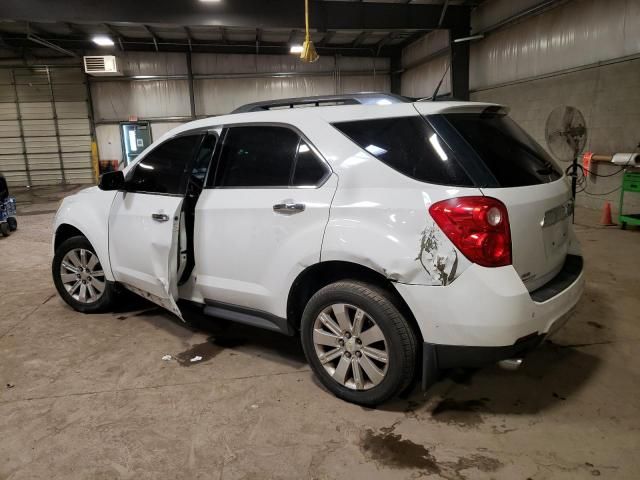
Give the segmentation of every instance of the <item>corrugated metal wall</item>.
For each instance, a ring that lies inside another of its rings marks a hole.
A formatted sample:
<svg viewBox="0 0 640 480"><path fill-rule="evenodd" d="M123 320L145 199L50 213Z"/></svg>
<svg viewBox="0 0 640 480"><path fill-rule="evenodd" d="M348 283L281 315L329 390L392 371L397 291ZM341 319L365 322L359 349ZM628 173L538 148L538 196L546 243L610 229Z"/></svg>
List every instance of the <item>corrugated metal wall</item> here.
<svg viewBox="0 0 640 480"><path fill-rule="evenodd" d="M544 133L546 120L553 108L564 104L579 107L585 116L588 129L587 150L605 154L636 150L640 137L640 6L639 0L577 0L553 3L541 0L492 0L482 3L472 14L473 34L485 33L485 38L470 44L470 83L472 100L506 104L511 107L511 115L546 148ZM617 203L621 178L614 173L620 168L599 163L597 173L611 177L591 177L586 191L578 195L578 204L599 209L605 199ZM402 93L425 95L438 79L437 62L448 58L448 51L443 55L432 58L423 66L409 68L402 76ZM434 32L403 50L403 65L414 61L416 51L428 57L436 45ZM630 196L630 203L640 207L640 201Z"/></svg>
<svg viewBox="0 0 640 480"><path fill-rule="evenodd" d="M196 117L214 116L227 113L239 106L254 101L301 96L370 91L390 91L389 62L388 58L346 57L321 57L318 62L307 64L292 55L258 55L192 54L192 65ZM116 123L132 116L151 121L153 139L182 122L190 120L191 110L190 106L187 56L182 53L156 53L122 52L118 54L122 62L126 78L91 79L91 88L100 158L104 160L121 160L120 136ZM151 75L155 78L139 78Z"/></svg>
<svg viewBox="0 0 640 480"><path fill-rule="evenodd" d="M402 56L402 64L404 71L401 78L401 94L412 97L427 97L432 95L436 87L446 70L449 62L449 32L445 30L437 30L430 33L403 49ZM449 94L451 90L450 75L445 75L444 80L437 95Z"/></svg>
<svg viewBox="0 0 640 480"><path fill-rule="evenodd" d="M89 183L93 181L90 151L91 147L90 126L87 101L87 92L83 73L77 68L30 67L26 68L0 68L0 170L13 186L48 185L67 183Z"/></svg>
<svg viewBox="0 0 640 480"><path fill-rule="evenodd" d="M493 32L484 39L471 45L470 74L470 89L476 90L583 66L640 53L640 2L636 0L575 0L544 13L530 17L510 27ZM495 3L494 9L504 2L488 2L487 9Z"/></svg>

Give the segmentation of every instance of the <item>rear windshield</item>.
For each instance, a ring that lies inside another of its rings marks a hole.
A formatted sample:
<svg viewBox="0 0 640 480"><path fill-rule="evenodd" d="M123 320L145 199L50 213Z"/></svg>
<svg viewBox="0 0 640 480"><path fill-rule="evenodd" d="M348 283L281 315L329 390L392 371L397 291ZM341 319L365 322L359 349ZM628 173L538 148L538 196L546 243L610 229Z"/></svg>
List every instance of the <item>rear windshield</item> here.
<svg viewBox="0 0 640 480"><path fill-rule="evenodd" d="M445 114L444 116L477 154L496 179L499 187L514 187L541 184L554 181L562 177L562 173L554 161L537 142L512 120L504 114L496 113L486 113L466 114Z"/></svg>
<svg viewBox="0 0 640 480"><path fill-rule="evenodd" d="M456 186L474 186L472 182L450 149L423 117L417 116L366 120L335 123L334 126L360 147L390 167L414 179L429 183Z"/></svg>

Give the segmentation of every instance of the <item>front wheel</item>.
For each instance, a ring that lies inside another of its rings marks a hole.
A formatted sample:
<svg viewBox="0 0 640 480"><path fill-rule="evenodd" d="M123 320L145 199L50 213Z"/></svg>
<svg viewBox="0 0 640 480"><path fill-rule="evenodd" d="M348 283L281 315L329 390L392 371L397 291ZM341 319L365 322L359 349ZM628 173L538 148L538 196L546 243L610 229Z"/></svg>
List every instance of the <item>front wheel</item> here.
<svg viewBox="0 0 640 480"><path fill-rule="evenodd" d="M112 305L115 294L114 284L106 280L102 267L93 247L84 236L75 236L64 241L56 250L52 264L52 274L57 291L66 303L76 310L85 313L94 313L106 310Z"/></svg>
<svg viewBox="0 0 640 480"><path fill-rule="evenodd" d="M417 340L411 326L396 307L390 294L375 286L355 281L341 281L324 287L311 297L304 311L301 324L302 344L308 361L323 385L340 398L361 405L374 406L386 401L406 388L413 379L416 362Z"/></svg>

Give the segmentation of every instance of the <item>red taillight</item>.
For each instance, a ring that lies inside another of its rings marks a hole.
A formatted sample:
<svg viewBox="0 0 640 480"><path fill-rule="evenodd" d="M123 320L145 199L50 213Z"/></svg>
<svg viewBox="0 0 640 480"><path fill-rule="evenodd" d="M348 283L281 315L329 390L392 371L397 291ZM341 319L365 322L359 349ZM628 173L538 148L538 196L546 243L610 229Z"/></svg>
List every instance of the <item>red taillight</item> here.
<svg viewBox="0 0 640 480"><path fill-rule="evenodd" d="M452 242L470 261L486 267L497 267L512 264L510 230L506 206L497 199L481 196L471 196L454 198L434 203L429 209L432 218Z"/></svg>

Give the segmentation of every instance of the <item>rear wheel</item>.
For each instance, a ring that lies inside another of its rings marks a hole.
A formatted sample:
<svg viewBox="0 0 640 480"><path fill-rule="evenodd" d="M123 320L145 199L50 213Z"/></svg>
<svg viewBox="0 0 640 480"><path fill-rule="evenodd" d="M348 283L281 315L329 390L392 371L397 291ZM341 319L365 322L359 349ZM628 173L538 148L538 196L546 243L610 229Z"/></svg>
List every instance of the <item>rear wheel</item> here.
<svg viewBox="0 0 640 480"><path fill-rule="evenodd" d="M75 236L64 241L58 248L55 253L52 265L52 272L55 286L63 300L73 308L84 313L92 313L106 310L112 305L115 294L115 287L113 283L106 280L100 261L94 249L88 240L82 236Z"/></svg>
<svg viewBox="0 0 640 480"><path fill-rule="evenodd" d="M14 217L9 217L7 220L8 225L10 230L13 231L17 230L18 224L17 219Z"/></svg>
<svg viewBox="0 0 640 480"><path fill-rule="evenodd" d="M322 288L309 301L304 312L301 325L302 344L308 361L323 385L340 398L361 405L374 406L387 400L405 389L413 378L415 369L417 341L411 326L395 306L392 298L387 292L375 286L355 281L341 281Z"/></svg>
<svg viewBox="0 0 640 480"><path fill-rule="evenodd" d="M3 222L1 223L0 224L0 233L4 236L8 237L10 234L10 227L8 223L9 222Z"/></svg>

